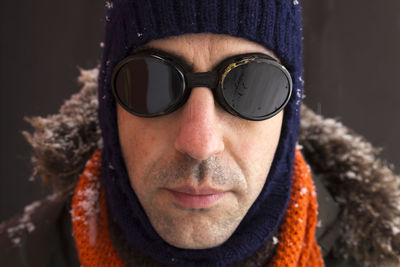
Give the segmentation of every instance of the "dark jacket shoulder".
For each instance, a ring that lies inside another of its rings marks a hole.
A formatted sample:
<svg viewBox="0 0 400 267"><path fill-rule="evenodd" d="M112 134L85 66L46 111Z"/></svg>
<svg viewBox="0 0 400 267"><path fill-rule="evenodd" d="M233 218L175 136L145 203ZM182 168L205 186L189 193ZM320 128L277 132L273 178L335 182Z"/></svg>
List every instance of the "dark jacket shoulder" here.
<svg viewBox="0 0 400 267"><path fill-rule="evenodd" d="M23 267L51 267L55 266L60 267L80 266L77 256L71 229L71 218L69 212L70 194L62 194L58 193L50 196L43 200L34 202L26 207L23 213L5 222L0 225L0 246L2 250L0 254L0 261L2 266Z"/></svg>

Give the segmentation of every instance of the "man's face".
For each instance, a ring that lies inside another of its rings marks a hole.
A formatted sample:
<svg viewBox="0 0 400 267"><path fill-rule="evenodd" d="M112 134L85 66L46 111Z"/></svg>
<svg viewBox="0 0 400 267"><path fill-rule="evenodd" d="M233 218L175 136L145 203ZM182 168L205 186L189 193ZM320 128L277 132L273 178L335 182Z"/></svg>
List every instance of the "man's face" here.
<svg viewBox="0 0 400 267"><path fill-rule="evenodd" d="M220 107L215 101L211 89L203 87L193 88L189 99L183 107L169 115L153 118L143 118L134 116L118 106L118 122L120 143L132 186L154 229L168 243L178 248L201 249L214 247L221 244L231 236L261 191L269 171L279 139L283 115L282 112L265 121L250 121L231 115ZM184 57L191 65L194 72L204 72L209 71L225 58L235 55L253 52L260 52L274 56L270 52L258 44L245 40L224 35L204 34L192 34L150 42L146 47L156 48Z"/></svg>

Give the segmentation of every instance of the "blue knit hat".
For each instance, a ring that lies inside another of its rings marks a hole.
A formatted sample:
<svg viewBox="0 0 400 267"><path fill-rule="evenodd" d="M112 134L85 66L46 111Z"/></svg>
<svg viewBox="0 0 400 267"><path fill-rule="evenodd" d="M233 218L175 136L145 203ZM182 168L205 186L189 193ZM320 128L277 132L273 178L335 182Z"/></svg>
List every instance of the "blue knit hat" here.
<svg viewBox="0 0 400 267"><path fill-rule="evenodd" d="M99 116L103 139L102 164L102 178L106 193L107 202L111 216L119 227L130 245L134 246L143 253L164 264L178 266L195 266L199 265L222 266L243 260L250 256L276 232L284 214L290 193L295 145L298 133L300 108L302 97L302 37L301 10L298 0L137 0L115 0L106 3L107 10L105 20L105 36L103 56L99 81ZM223 244L215 248L200 250L179 249L168 244L155 232L131 187L119 144L115 101L111 89L111 77L114 66L136 48L152 40L190 33L204 33L227 34L256 42L273 51L290 73L293 79L294 93L285 109L280 141L266 183L260 194L232 236Z"/></svg>

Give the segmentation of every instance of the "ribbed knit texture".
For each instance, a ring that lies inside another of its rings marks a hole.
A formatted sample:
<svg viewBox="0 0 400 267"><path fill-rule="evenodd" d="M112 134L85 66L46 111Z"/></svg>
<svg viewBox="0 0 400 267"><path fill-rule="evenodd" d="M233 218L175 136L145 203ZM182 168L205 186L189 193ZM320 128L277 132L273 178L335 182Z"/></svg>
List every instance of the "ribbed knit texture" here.
<svg viewBox="0 0 400 267"><path fill-rule="evenodd" d="M104 47L101 71L99 77L99 117L104 145L103 149L102 176L106 191L107 202L112 216L125 235L129 243L148 255L165 264L185 266L188 261L200 265L221 266L244 259L256 251L277 229L285 211L291 186L292 166L299 123L299 112L302 96L302 54L301 9L297 0L241 0L206 0L202 1L192 0L116 0L107 3ZM110 88L110 80L114 66L134 49L154 39L160 39L169 36L201 32L208 32L245 38L258 43L273 51L290 72L293 78L294 92L285 110L281 135L277 150L265 185L256 201L229 240L217 248L204 250L186 250L173 247L162 240L151 225L130 185L126 168L123 161L118 136L115 101Z"/></svg>
<svg viewBox="0 0 400 267"><path fill-rule="evenodd" d="M78 183L74 193L72 204L73 230L81 266L85 267L94 266L99 267L112 266L116 267L125 266L112 244L109 234L107 214L107 207L105 201L104 189L100 185L100 152L96 151L88 163ZM323 263L320 251L315 239L315 231L317 220L317 203L315 191L309 169L300 152L296 151L294 166L293 183L289 205L284 217L284 221L280 229L279 242L276 253L267 267L322 267ZM189 262L188 266L192 266Z"/></svg>
<svg viewBox="0 0 400 267"><path fill-rule="evenodd" d="M269 267L320 267L324 266L321 253L315 237L315 232L317 221L318 206L315 189L309 168L300 152L296 150L293 177L293 183L288 208L285 214L283 225L280 227L281 233L279 237L279 244L275 255Z"/></svg>
<svg viewBox="0 0 400 267"><path fill-rule="evenodd" d="M104 189L101 189L100 171L101 159L101 153L97 150L87 163L84 171L79 180L75 189L71 205L71 214L73 229L73 233L81 266L105 267L124 266L124 264L117 254L109 237L105 194Z"/></svg>

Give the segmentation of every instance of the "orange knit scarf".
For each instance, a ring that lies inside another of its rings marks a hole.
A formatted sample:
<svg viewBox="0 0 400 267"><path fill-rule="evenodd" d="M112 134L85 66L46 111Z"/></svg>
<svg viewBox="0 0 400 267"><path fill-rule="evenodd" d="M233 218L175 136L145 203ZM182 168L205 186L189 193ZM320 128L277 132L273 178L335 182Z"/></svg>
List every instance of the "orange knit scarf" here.
<svg viewBox="0 0 400 267"><path fill-rule="evenodd" d="M125 266L112 244L109 234L105 194L100 182L100 170L101 154L97 150L88 162L75 189L72 201L72 211L73 231L81 266L86 267L91 266L102 267L111 266L116 267ZM280 228L279 242L274 256L268 266L304 267L308 266L317 267L324 266L319 247L315 239L315 231L317 220L317 203L315 190L309 169L300 152L296 150L291 196L283 223Z"/></svg>

